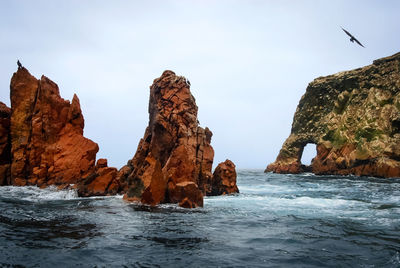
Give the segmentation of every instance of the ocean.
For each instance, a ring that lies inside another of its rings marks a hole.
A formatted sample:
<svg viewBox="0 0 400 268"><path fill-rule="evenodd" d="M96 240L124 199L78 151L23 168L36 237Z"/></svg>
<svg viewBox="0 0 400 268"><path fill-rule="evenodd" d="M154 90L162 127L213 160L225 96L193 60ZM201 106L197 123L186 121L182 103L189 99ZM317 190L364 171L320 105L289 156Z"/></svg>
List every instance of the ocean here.
<svg viewBox="0 0 400 268"><path fill-rule="evenodd" d="M0 267L7 267L400 267L400 179L385 179L362 177L317 176L310 174L293 175L267 174L260 170L238 170L238 183L240 194L205 198L204 208L184 209L170 204L151 207L127 203L122 200L122 196L81 198L72 190L59 191L52 187L41 189L34 187L0 187Z"/></svg>

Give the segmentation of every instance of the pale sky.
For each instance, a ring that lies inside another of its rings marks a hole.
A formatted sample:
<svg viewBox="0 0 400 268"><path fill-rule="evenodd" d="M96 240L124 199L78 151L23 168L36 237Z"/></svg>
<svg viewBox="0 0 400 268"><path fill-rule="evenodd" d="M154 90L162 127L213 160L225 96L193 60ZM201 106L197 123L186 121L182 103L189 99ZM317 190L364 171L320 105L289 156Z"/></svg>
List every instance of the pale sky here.
<svg viewBox="0 0 400 268"><path fill-rule="evenodd" d="M179 0L139 1L53 1L9 0L0 3L0 100L9 105L9 88L10 78L17 68L17 58L37 79L43 74L58 84L62 98L71 100L74 93L78 95L85 120L85 136L100 144L99 158L108 157L109 165L119 168L132 158L148 123L149 85L167 69L188 78L199 109L199 120L202 127L208 126L214 134L212 142L215 152L214 165L229 158L240 168L264 168L275 159L284 141L290 133L292 119L298 103L308 84L315 78L368 65L375 59L391 55L400 51L400 1L232 1ZM341 26L357 37L366 48L350 43Z"/></svg>

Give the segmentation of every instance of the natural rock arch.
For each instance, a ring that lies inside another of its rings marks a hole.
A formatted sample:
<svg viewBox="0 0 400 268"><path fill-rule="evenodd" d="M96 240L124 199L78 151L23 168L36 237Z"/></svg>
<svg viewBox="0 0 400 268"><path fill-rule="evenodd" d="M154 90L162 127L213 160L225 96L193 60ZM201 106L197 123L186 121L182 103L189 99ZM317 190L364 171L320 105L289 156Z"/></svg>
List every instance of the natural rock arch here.
<svg viewBox="0 0 400 268"><path fill-rule="evenodd" d="M317 154L316 145L315 143L307 143L303 148L302 154L300 160L302 165L310 166L312 163L313 158L315 158Z"/></svg>
<svg viewBox="0 0 400 268"><path fill-rule="evenodd" d="M400 52L394 55L374 61L372 65L323 77L317 78L309 84L297 107L294 117L290 135L285 141L275 162L271 163L266 170L278 173L297 173L302 172L301 158L304 147L307 143L317 143L317 154L312 164L312 172L316 174L324 174L345 175L352 174L361 176L400 177L400 137L399 133L400 125Z"/></svg>

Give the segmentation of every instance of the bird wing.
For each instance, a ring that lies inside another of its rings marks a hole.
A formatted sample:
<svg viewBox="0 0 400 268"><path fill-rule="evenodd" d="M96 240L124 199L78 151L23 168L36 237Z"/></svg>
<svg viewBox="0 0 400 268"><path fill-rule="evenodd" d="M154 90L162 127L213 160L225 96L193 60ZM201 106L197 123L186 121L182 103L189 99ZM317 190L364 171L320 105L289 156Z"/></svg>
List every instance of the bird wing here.
<svg viewBox="0 0 400 268"><path fill-rule="evenodd" d="M341 27L343 31L355 41L361 46L365 48L355 37L343 28Z"/></svg>
<svg viewBox="0 0 400 268"><path fill-rule="evenodd" d="M350 36L350 37L355 39L354 36L347 31L341 27L344 32L349 36Z"/></svg>
<svg viewBox="0 0 400 268"><path fill-rule="evenodd" d="M356 42L361 46L365 48L357 39L353 37Z"/></svg>

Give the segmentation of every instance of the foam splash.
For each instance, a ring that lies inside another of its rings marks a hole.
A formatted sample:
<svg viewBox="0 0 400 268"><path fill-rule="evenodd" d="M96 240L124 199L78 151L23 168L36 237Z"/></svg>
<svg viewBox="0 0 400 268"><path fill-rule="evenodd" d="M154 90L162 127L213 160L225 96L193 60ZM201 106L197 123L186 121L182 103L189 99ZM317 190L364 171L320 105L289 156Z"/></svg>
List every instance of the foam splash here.
<svg viewBox="0 0 400 268"><path fill-rule="evenodd" d="M77 191L72 189L64 190L59 190L54 186L50 186L46 188L42 189L38 187L34 186L25 186L21 187L13 186L5 186L0 188L0 196L7 198L15 198L20 200L36 202L40 201L59 200L69 200L78 198Z"/></svg>

